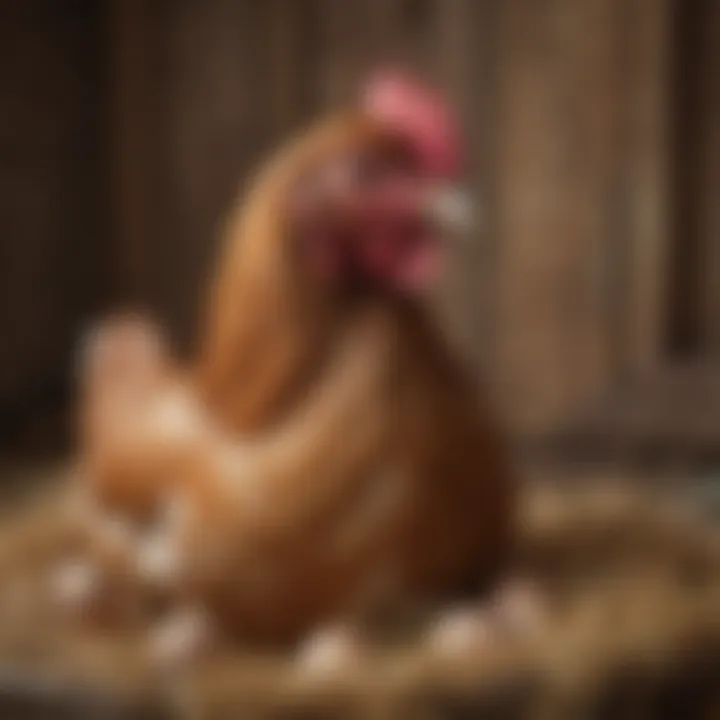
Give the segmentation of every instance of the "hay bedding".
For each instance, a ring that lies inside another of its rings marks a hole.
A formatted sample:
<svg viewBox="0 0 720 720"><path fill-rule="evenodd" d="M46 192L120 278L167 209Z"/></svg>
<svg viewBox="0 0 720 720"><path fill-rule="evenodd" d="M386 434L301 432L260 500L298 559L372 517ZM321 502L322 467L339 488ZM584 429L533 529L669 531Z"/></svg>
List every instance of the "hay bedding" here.
<svg viewBox="0 0 720 720"><path fill-rule="evenodd" d="M46 717L59 711L66 717L446 717L589 718L720 717L720 536L677 504L643 492L614 489L605 484L571 491L536 486L525 491L521 553L523 572L538 581L547 599L547 623L518 641L490 644L465 657L442 657L415 636L395 644L380 645L350 672L329 676L303 674L289 659L228 654L181 676L165 674L153 668L141 649L142 628L119 637L101 636L72 627L54 611L47 592L48 569L71 550L73 539L57 495L47 492L5 521L0 532L0 717Z"/></svg>

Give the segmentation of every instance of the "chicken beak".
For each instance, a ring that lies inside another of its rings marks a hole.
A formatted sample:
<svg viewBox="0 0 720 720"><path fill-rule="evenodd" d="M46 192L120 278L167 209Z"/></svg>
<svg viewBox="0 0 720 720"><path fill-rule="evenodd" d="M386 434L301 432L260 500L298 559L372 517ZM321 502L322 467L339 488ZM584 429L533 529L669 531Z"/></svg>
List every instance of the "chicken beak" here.
<svg viewBox="0 0 720 720"><path fill-rule="evenodd" d="M442 234L446 234L452 237L467 238L477 229L478 222L477 213L469 194L464 188L454 185L440 185L432 188L428 193L425 200L425 211L429 220Z"/></svg>

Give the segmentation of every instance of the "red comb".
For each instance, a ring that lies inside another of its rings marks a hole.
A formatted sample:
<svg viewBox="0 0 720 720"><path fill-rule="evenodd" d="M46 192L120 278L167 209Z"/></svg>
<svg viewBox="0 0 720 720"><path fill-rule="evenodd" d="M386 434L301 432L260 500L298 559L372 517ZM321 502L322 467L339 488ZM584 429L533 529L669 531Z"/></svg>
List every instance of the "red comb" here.
<svg viewBox="0 0 720 720"><path fill-rule="evenodd" d="M423 170L433 175L454 176L459 172L461 151L459 133L456 121L447 103L441 95L417 81L398 72L383 72L374 76L366 83L361 98L361 107L373 117L388 125L391 129L408 139L417 151Z"/></svg>

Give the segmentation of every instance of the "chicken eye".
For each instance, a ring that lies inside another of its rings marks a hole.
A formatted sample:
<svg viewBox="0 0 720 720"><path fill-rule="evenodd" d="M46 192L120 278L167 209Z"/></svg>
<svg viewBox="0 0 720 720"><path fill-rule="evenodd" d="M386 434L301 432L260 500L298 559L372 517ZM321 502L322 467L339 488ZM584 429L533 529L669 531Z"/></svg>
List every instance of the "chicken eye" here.
<svg viewBox="0 0 720 720"><path fill-rule="evenodd" d="M351 167L352 176L356 185L366 187L378 183L383 177L387 168L385 163L379 158L371 154L363 153L354 156L348 161Z"/></svg>

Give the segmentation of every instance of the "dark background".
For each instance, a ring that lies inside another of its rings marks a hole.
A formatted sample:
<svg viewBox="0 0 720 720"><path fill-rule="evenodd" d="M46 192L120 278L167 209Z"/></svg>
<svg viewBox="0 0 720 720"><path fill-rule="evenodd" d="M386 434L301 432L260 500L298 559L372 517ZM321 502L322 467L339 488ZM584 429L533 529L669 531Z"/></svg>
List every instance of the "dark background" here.
<svg viewBox="0 0 720 720"><path fill-rule="evenodd" d="M660 446L720 448L720 202L720 3L715 0L347 0L2 0L0 8L0 431L3 448L30 453L65 437L53 420L71 398L72 351L86 323L117 303L138 302L167 324L180 347L192 348L207 275L219 242L218 227L241 184L269 151L307 120L347 99L364 73L387 60L409 65L445 87L460 109L469 143L468 178L483 209L483 230L457 259L441 295L448 324L469 362L487 378L509 427L521 438L569 427L617 437L626 445L651 440Z"/></svg>

